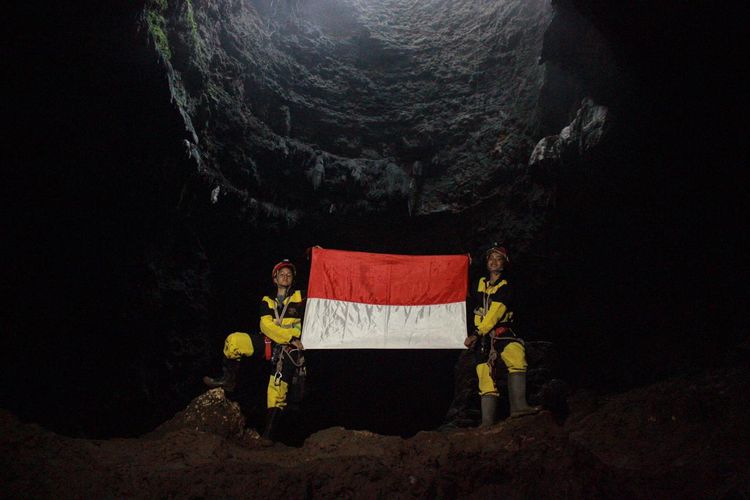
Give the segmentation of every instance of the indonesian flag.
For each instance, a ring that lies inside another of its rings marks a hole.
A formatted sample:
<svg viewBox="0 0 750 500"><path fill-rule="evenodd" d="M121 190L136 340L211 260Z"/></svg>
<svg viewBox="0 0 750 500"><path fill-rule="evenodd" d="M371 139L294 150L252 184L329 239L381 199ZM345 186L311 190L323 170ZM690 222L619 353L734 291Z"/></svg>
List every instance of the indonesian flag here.
<svg viewBox="0 0 750 500"><path fill-rule="evenodd" d="M313 252L302 338L306 349L440 349L463 349L467 331L465 301L468 282L468 255L413 256L354 252L314 248Z"/></svg>

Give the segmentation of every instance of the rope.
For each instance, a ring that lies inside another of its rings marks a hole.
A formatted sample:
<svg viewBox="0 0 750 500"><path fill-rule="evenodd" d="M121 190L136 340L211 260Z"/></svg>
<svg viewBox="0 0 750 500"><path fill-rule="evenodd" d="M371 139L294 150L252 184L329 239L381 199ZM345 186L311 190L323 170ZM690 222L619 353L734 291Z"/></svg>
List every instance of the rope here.
<svg viewBox="0 0 750 500"><path fill-rule="evenodd" d="M281 321L282 321L284 317L288 307L292 300L288 300L283 306L283 308L280 315L278 309L281 304L277 298L275 299L276 303L276 307L274 309L274 314L278 325L281 325Z"/></svg>
<svg viewBox="0 0 750 500"><path fill-rule="evenodd" d="M276 364L276 371L274 375L274 385L279 385L279 382L282 376L283 364L283 359L285 354L291 363L297 368L304 368L305 361L304 356L300 354L299 359L299 363L295 361L291 353L297 352L301 352L302 350L298 348L292 348L288 346L284 346L281 350L281 354Z"/></svg>

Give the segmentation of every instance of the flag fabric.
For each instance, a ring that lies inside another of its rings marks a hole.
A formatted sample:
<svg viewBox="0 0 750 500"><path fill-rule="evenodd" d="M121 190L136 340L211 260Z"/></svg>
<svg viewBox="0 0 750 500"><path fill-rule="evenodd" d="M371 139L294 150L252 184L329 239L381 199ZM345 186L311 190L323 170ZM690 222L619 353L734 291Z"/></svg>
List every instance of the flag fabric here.
<svg viewBox="0 0 750 500"><path fill-rule="evenodd" d="M469 257L464 255L414 256L355 252L313 248L302 339L306 349L463 349L466 335L466 301Z"/></svg>

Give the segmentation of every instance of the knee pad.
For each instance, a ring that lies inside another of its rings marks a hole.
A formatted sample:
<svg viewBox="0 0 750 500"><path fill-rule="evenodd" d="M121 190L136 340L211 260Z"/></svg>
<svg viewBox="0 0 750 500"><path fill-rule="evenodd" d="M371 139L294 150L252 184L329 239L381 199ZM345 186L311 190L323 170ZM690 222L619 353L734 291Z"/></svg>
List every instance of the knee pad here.
<svg viewBox="0 0 750 500"><path fill-rule="evenodd" d="M525 356L525 349L522 343L513 341L509 343L503 350L501 353L501 358L507 368L509 373L513 373L526 372L527 368L527 364Z"/></svg>
<svg viewBox="0 0 750 500"><path fill-rule="evenodd" d="M482 396L487 395L498 395L498 391L495 383L492 377L491 370L487 363L482 363L475 366L478 377L479 394Z"/></svg>

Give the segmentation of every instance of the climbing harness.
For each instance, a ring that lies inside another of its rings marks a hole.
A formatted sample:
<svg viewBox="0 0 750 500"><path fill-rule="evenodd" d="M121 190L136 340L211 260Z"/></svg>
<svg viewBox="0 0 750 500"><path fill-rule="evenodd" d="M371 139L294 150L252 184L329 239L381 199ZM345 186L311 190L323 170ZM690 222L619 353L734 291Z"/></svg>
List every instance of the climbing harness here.
<svg viewBox="0 0 750 500"><path fill-rule="evenodd" d="M303 352L301 349L293 347L289 345L277 345L274 350L274 356L272 361L275 365L275 372L273 382L276 386L280 385L286 363L290 363L294 368L292 376L289 382L290 391L289 396L289 400L296 403L301 402L304 396L305 390L305 383L307 374Z"/></svg>
<svg viewBox="0 0 750 500"><path fill-rule="evenodd" d="M287 301L284 305L280 314L278 308L283 305L282 304L283 301L279 301L278 297L274 300L276 300L276 307L274 307L274 313L277 325L280 325L286 313L288 307L292 300ZM287 297L289 296L287 293Z"/></svg>
<svg viewBox="0 0 750 500"><path fill-rule="evenodd" d="M274 375L274 382L277 386L281 378L284 365L284 358L286 357L297 370L295 371L304 370L305 368L305 362L302 350L288 345L277 345L274 351L274 355L272 361L275 365L276 371Z"/></svg>
<svg viewBox="0 0 750 500"><path fill-rule="evenodd" d="M517 342L524 344L523 340L517 337L511 327L507 326L499 326L491 329L487 336L490 340L485 340L480 347L482 354L485 354L489 348L487 364L494 373L496 362L499 356L498 347L498 341L503 340L509 342ZM482 321L489 310L492 302L491 298L491 294L487 291L489 287L486 287L482 294L482 307L475 309L474 313L482 317Z"/></svg>
<svg viewBox="0 0 750 500"><path fill-rule="evenodd" d="M305 365L305 361L302 349L297 348L287 344L275 344L271 350L272 341L266 336L266 359L270 359L275 368L275 372L273 378L273 384L277 386L280 385L283 374L285 364L290 363L295 368L291 379L289 382L290 387L294 389L296 401L301 401L304 390L304 382L307 374ZM273 308L276 324L281 325L291 301L289 299L286 303L278 297L276 299L276 307ZM292 296L287 293L287 297Z"/></svg>

